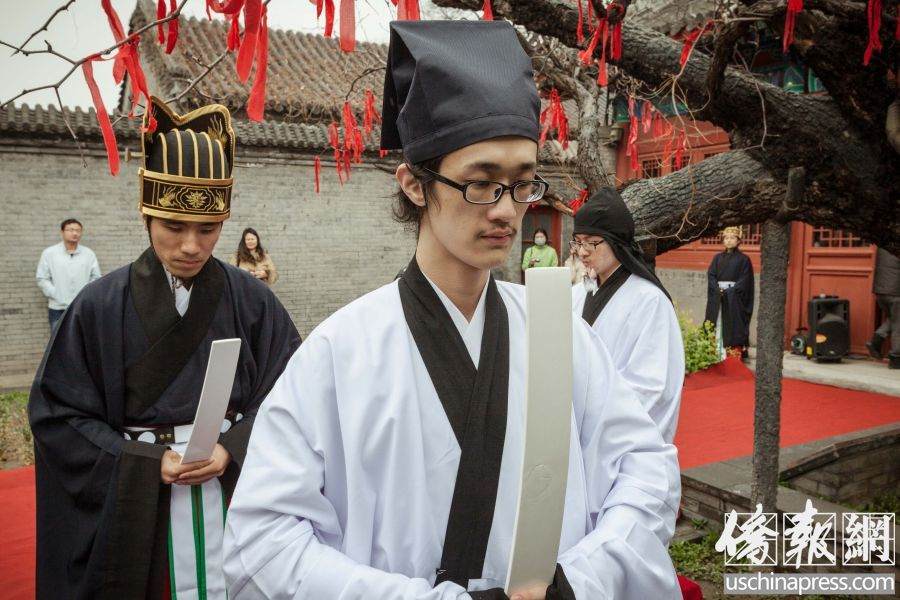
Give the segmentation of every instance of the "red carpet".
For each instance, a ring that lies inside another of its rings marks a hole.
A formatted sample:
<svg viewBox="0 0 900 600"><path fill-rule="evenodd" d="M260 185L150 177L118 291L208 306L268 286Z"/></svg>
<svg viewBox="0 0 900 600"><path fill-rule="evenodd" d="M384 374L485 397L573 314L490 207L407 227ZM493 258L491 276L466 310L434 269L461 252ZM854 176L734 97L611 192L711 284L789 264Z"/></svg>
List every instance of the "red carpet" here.
<svg viewBox="0 0 900 600"><path fill-rule="evenodd" d="M680 465L683 469L752 454L754 398L754 380L752 372L736 359L729 359L706 370L688 376L685 383L675 443L679 450ZM792 379L783 379L780 446L784 447L892 423L900 422L900 398L810 383Z"/></svg>
<svg viewBox="0 0 900 600"><path fill-rule="evenodd" d="M0 554L0 599L18 600L33 599L35 595L34 586L35 562L35 522L34 467L28 467L12 470L0 470L0 529L4 537L4 546Z"/></svg>

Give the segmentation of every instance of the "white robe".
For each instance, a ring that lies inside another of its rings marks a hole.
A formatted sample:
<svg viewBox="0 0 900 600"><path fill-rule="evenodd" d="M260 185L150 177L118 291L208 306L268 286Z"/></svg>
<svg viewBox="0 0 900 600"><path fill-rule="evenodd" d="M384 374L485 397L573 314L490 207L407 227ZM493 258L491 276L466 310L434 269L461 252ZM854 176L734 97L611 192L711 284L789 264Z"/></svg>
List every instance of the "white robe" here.
<svg viewBox="0 0 900 600"><path fill-rule="evenodd" d="M458 443L404 317L396 281L370 293L337 311L309 335L274 387L257 416L242 473L228 512L225 543L225 568L231 599L467 599L466 589L448 580L432 588L439 565L460 456ZM655 599L682 598L666 547L672 535L681 488L675 449L664 442L626 384L616 375L609 357L583 322L575 319L575 353L589 363L574 372L574 409L565 513L561 535L558 560L578 598ZM510 359L507 426L496 506L481 580L470 580L469 591L503 586L508 568L523 448L526 360L524 287L498 282L498 289L508 311Z"/></svg>
<svg viewBox="0 0 900 600"><path fill-rule="evenodd" d="M632 274L613 295L592 326L599 335L611 355L615 367L636 392L642 404L659 428L666 442L671 443L674 438L679 414L685 364L683 343L677 317L672 304L659 288L645 279ZM581 316L587 293L583 284L573 286L573 309L577 316Z"/></svg>

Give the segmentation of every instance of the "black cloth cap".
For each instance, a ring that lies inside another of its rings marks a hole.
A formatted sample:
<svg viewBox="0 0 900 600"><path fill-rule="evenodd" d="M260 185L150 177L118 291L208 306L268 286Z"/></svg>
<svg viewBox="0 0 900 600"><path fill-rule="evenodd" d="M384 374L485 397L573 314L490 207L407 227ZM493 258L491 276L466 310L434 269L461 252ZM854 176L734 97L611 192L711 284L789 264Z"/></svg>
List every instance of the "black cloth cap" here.
<svg viewBox="0 0 900 600"><path fill-rule="evenodd" d="M653 283L671 300L669 293L643 258L643 252L634 239L635 227L633 218L623 199L615 189L608 187L599 190L575 213L573 235L594 235L602 237L611 247L617 259L626 270Z"/></svg>
<svg viewBox="0 0 900 600"><path fill-rule="evenodd" d="M390 42L383 98L381 149L402 149L409 162L418 163L481 141L501 136L523 136L538 142L540 103L533 77L531 61L522 48L511 24L504 21L395 21L390 23Z"/></svg>

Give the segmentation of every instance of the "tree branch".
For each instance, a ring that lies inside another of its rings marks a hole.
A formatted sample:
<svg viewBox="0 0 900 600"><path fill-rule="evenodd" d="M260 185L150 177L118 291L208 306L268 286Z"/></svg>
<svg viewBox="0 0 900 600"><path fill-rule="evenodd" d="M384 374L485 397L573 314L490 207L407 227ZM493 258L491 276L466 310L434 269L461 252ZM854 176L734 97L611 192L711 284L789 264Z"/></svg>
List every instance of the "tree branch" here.
<svg viewBox="0 0 900 600"><path fill-rule="evenodd" d="M48 31L49 26L54 19L62 12L67 11L70 6L75 3L76 0L69 0L66 4L56 9L44 24L37 30L32 33L19 47L15 49L13 56L23 51L25 46L42 31Z"/></svg>

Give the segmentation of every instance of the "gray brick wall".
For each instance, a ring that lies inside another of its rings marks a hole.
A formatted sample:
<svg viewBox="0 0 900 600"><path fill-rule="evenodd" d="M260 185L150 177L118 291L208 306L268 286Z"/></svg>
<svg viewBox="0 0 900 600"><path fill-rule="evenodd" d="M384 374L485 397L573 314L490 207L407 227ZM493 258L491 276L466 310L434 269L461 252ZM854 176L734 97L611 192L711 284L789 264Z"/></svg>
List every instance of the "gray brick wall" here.
<svg viewBox="0 0 900 600"><path fill-rule="evenodd" d="M231 220L227 221L214 255L225 261L237 246L243 227L255 227L280 272L274 290L304 337L337 308L387 282L409 261L414 250L414 237L391 219L390 205L394 186L393 176L367 164L355 166L349 182L341 187L328 164L323 165L321 193L316 195L311 157L272 152L237 155ZM76 217L85 225L82 243L95 251L104 274L135 259L149 245L138 213L137 161L123 162L118 177L110 177L104 153L92 147L82 156L72 151L50 145L14 145L0 141L0 248L3 258L0 276L0 376L33 372L39 362L49 335L45 300L33 278L42 249L59 241L59 224L64 218ZM517 242L507 264L494 272L498 278L518 281L521 247Z"/></svg>

